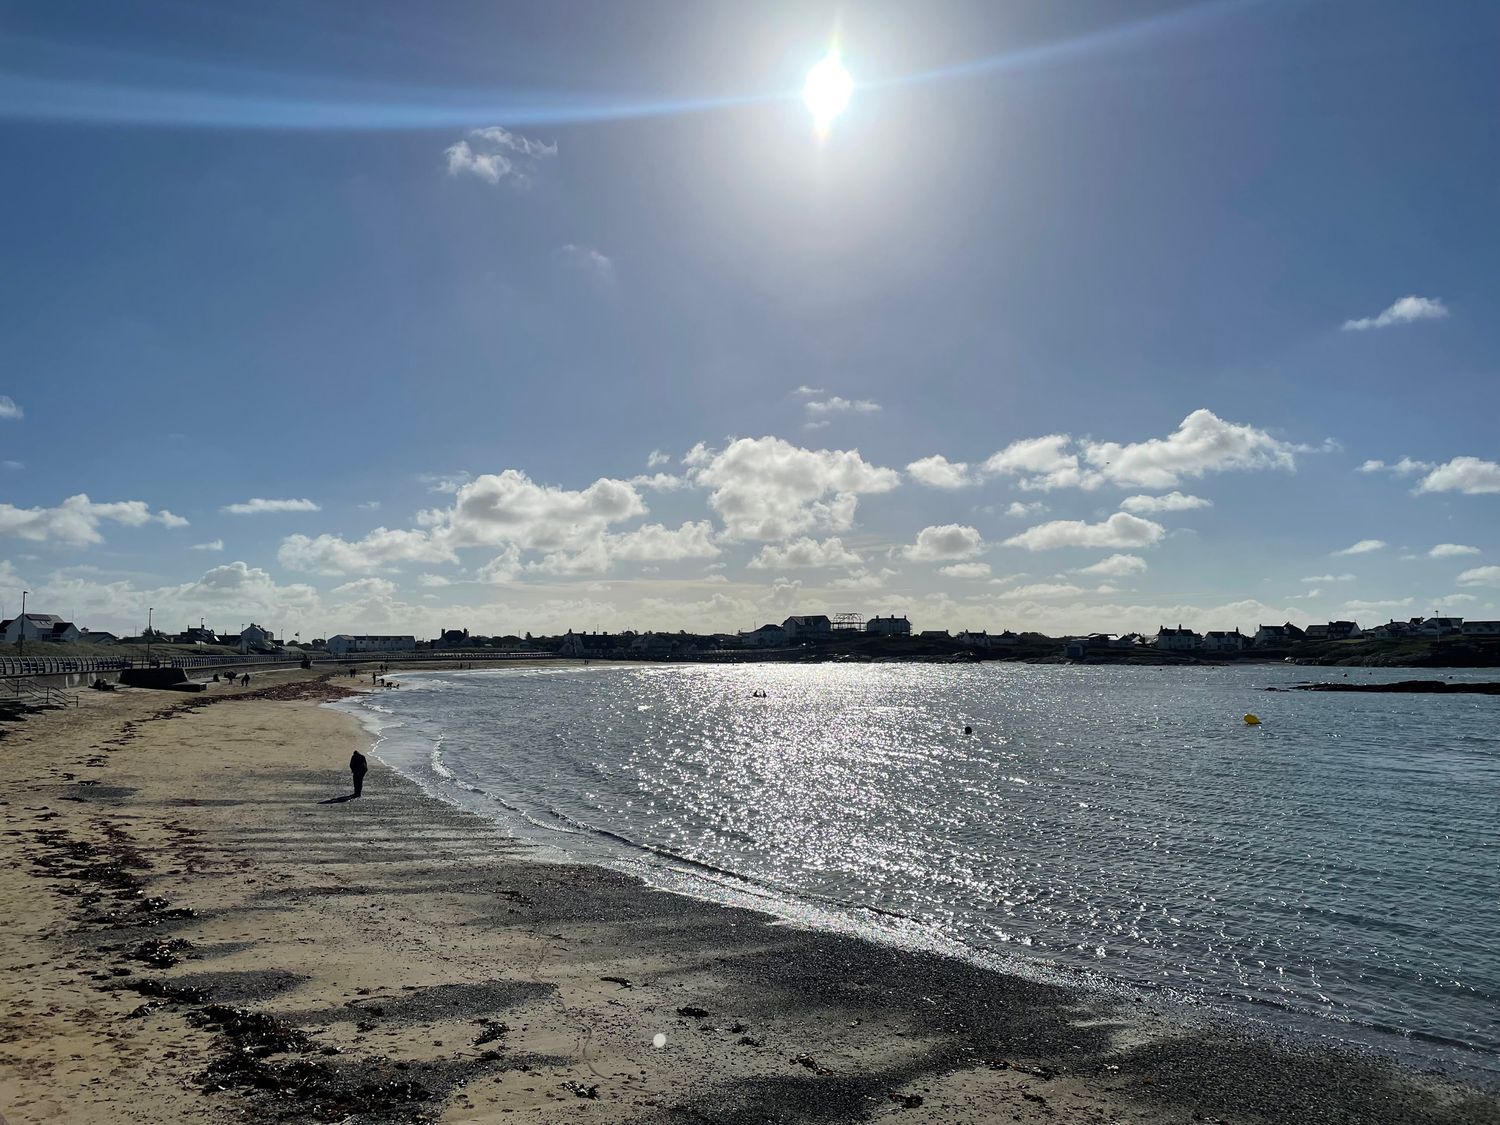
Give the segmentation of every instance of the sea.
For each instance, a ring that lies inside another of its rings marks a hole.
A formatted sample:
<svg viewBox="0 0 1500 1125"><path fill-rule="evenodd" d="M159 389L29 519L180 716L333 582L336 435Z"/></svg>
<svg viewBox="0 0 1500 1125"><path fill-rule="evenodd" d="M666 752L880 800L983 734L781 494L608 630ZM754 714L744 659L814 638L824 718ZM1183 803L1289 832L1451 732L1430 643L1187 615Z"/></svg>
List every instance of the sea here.
<svg viewBox="0 0 1500 1125"><path fill-rule="evenodd" d="M754 663L509 668L401 673L401 688L347 702L379 736L376 755L438 797L493 819L549 856L625 869L656 886L767 911L790 920L967 958L1006 971L1124 992L1347 1044L1500 1088L1500 697L1267 691L1314 678L1372 682L1414 678L1492 679L1493 670L1337 669L1266 665L1215 667Z"/></svg>

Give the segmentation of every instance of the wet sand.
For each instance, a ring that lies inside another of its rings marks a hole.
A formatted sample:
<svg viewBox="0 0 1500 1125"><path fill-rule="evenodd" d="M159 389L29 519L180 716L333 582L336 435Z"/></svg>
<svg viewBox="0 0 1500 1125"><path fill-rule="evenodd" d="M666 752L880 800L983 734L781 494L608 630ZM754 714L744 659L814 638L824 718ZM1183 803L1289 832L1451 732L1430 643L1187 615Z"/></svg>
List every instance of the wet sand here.
<svg viewBox="0 0 1500 1125"><path fill-rule="evenodd" d="M608 870L543 862L489 824L435 800L372 759L363 799L327 802L349 794L348 755L368 740L353 718L317 705L355 682L290 670L193 697L161 692L82 693L79 708L33 716L0 740L0 914L0 1116L20 1122L349 1121L725 1123L804 1122L1317 1122L1474 1124L1500 1121L1495 1097L1338 1051L1305 1049L1225 1024L1175 1022L1143 1005L1026 980L661 892Z"/></svg>

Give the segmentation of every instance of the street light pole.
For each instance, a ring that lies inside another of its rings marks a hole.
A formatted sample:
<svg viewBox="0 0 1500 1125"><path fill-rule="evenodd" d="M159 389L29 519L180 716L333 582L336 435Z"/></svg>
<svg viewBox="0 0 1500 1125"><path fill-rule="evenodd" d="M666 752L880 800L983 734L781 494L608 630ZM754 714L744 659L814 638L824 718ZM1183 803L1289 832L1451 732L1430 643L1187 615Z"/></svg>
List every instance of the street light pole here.
<svg viewBox="0 0 1500 1125"><path fill-rule="evenodd" d="M152 633L152 624L154 611L154 607L148 607L148 620L146 658L149 666L151 653Z"/></svg>
<svg viewBox="0 0 1500 1125"><path fill-rule="evenodd" d="M23 590L21 609L21 614L18 620L19 629L18 633L17 646L18 658L24 657L24 644L26 625L26 600L28 591Z"/></svg>

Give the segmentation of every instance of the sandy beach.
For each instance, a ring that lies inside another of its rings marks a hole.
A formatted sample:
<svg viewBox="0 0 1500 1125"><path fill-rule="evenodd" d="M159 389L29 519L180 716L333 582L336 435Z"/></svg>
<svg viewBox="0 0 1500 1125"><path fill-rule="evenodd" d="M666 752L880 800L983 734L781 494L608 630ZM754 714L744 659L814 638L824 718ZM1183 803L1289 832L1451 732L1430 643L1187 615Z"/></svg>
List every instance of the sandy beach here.
<svg viewBox="0 0 1500 1125"><path fill-rule="evenodd" d="M1025 980L659 891L610 870L543 862L488 823L436 801L373 759L362 800L349 800L348 756L369 740L352 716L320 706L356 682L291 670L194 695L129 690L81 694L79 706L10 724L0 745L0 818L8 856L0 881L0 1116L7 1122L345 1121L743 1123L898 1119L907 1122L1205 1122L1500 1123L1495 1097L1344 1052L1307 1048L1205 1022L1176 1022L1133 1002Z"/></svg>

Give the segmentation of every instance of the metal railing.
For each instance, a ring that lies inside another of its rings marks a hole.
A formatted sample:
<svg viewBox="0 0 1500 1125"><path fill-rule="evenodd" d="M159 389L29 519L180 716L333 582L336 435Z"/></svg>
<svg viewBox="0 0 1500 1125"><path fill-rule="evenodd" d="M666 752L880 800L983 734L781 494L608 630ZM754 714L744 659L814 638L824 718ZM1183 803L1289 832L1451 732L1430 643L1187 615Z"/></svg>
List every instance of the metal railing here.
<svg viewBox="0 0 1500 1125"><path fill-rule="evenodd" d="M19 658L0 658L0 678L116 672L132 668L189 668L234 667L299 663L303 657L303 651L278 654L169 655L150 659L129 657L69 658L58 657ZM353 653L337 656L324 652L308 651L304 654L313 662L319 664L343 664L375 661L468 662L555 658L557 653L508 650L486 651L402 651Z"/></svg>
<svg viewBox="0 0 1500 1125"><path fill-rule="evenodd" d="M29 678L18 677L10 679L6 684L4 692L0 697L35 706L74 707L78 706L78 698L76 694L48 684L40 684Z"/></svg>

